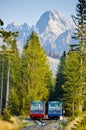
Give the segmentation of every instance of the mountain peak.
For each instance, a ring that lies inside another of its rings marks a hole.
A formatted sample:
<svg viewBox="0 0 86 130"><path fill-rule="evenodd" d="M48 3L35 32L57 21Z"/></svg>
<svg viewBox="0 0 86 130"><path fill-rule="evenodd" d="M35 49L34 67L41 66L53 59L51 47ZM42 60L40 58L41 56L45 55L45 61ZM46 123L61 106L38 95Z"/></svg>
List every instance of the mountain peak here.
<svg viewBox="0 0 86 130"><path fill-rule="evenodd" d="M13 23L12 24L17 27L18 25L19 27L19 23L17 21L13 21Z"/></svg>
<svg viewBox="0 0 86 130"><path fill-rule="evenodd" d="M12 31L17 31L20 25L19 26L18 22L14 21L13 22L7 25L6 28L7 30Z"/></svg>
<svg viewBox="0 0 86 130"><path fill-rule="evenodd" d="M51 30L52 30L54 34L58 35L60 33L58 32L59 30L61 34L63 32L70 29L71 28L72 28L71 24L70 23L66 18L56 11L57 10L51 9L53 10L49 10L44 13L40 18L36 25L36 26L38 29L40 34L41 34L45 31L48 30L46 31L51 32Z"/></svg>
<svg viewBox="0 0 86 130"><path fill-rule="evenodd" d="M51 9L50 12L54 13L54 14L58 12L54 9Z"/></svg>
<svg viewBox="0 0 86 130"><path fill-rule="evenodd" d="M54 9L50 10L49 13L50 17L57 17L58 16L59 18L60 14L61 13L59 13Z"/></svg>

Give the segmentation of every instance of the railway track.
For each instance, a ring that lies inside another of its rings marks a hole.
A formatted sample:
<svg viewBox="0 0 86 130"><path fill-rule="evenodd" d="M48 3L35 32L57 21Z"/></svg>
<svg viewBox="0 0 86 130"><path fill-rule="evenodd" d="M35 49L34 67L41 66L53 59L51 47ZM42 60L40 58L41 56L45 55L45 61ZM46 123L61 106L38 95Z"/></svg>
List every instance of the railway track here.
<svg viewBox="0 0 86 130"><path fill-rule="evenodd" d="M39 120L41 121L37 120L34 120L34 122L35 124L26 128L22 129L24 130L52 130L54 126L52 124L52 127L50 125L53 123L57 123L57 120ZM57 128L54 130L59 130ZM49 128L51 127L51 129Z"/></svg>

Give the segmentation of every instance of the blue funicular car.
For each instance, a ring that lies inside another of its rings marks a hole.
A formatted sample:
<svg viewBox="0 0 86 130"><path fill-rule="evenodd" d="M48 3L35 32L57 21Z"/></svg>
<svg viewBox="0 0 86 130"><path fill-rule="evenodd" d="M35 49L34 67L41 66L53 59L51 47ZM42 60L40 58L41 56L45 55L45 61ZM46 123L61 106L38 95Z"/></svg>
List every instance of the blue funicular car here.
<svg viewBox="0 0 86 130"><path fill-rule="evenodd" d="M60 118L62 115L62 102L60 101L48 101L48 118Z"/></svg>

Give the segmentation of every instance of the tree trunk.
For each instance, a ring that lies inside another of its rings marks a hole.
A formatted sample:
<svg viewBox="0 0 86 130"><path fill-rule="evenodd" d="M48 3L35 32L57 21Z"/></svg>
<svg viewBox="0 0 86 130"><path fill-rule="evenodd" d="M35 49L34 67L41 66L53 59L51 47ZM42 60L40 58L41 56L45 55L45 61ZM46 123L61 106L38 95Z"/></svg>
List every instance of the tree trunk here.
<svg viewBox="0 0 86 130"><path fill-rule="evenodd" d="M8 66L7 79L7 84L6 97L6 110L8 106L9 93L9 84L10 72L10 60L8 60Z"/></svg>
<svg viewBox="0 0 86 130"><path fill-rule="evenodd" d="M3 58L2 65L2 76L1 87L1 91L0 104L0 116L2 112L2 104L3 92L3 83L4 71L4 57L1 58Z"/></svg>

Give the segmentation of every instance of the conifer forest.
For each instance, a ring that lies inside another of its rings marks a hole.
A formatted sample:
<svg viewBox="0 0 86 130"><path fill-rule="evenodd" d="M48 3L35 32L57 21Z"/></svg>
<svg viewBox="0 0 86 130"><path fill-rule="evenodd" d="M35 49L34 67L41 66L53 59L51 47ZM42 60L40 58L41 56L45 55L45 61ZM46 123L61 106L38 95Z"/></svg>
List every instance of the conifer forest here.
<svg viewBox="0 0 86 130"><path fill-rule="evenodd" d="M76 6L76 16L72 16L73 21L75 25L76 29L72 37L72 38L77 39L78 39L78 43L70 45L70 48L68 52L64 51L63 55L60 58L60 62L56 73L56 77L54 77L50 68L50 64L48 60L47 55L40 43L39 37L38 37L37 33L33 32L31 33L30 37L28 37L26 44L25 44L21 54L20 53L17 47L17 42L18 32L15 32L7 31L3 29L4 22L1 18L0 21L0 39L1 37L3 43L0 47L0 115L2 115L5 109L9 111L13 115L28 115L29 111L30 103L33 100L43 100L47 102L49 100L54 101L62 101L63 106L63 110L65 110L65 114L68 116L76 116L85 111L86 111L86 0L78 0L78 2Z"/></svg>

